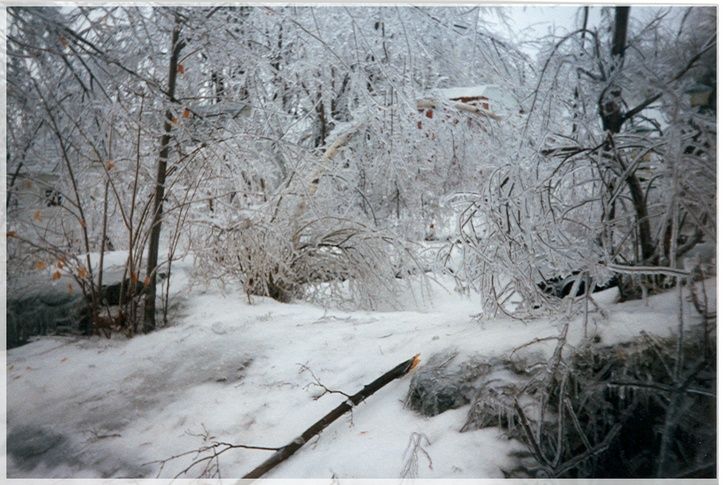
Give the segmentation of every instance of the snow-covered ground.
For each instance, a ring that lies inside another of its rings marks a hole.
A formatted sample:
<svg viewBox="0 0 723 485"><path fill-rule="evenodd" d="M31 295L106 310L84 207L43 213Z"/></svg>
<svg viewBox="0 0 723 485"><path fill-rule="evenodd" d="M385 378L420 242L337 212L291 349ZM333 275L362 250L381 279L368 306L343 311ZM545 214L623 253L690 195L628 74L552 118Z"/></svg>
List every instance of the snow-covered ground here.
<svg viewBox="0 0 723 485"><path fill-rule="evenodd" d="M257 446L282 447L346 398L337 394L320 395L311 372L327 387L352 393L418 352L423 360L436 352L451 348L481 356L503 355L535 338L556 335L562 320L546 319L524 322L503 318L479 322L472 317L480 308L477 297L466 298L436 285L426 309L399 312L339 311L306 304L283 304L257 297L250 305L242 291L188 289L189 267L181 265L175 274L174 292L179 303L172 316L172 325L148 335L126 338L45 337L7 352L8 477L154 477L159 471L159 464L142 465L204 446L201 434L207 432L217 440ZM509 453L523 447L494 428L460 433L469 406L426 418L404 407L410 376L394 381L356 407L352 414L339 419L266 477L271 478L399 478L408 460L407 447L415 432L424 434L430 443L422 442L431 462L420 453L416 473L419 478L502 477L501 469L513 465ZM592 313L588 328L608 344L631 339L643 331L670 336L677 324L675 293L659 295L643 301L614 304L615 290L594 295L607 314ZM240 477L270 456L268 451L233 449L220 456L221 477ZM194 459L193 454L167 463L159 476L173 477ZM582 317L574 319L568 340L574 344L582 340ZM529 347L529 351L551 352L554 342L547 341ZM711 305L715 305L715 278L706 281ZM687 303L685 315L688 322L697 321L695 312Z"/></svg>

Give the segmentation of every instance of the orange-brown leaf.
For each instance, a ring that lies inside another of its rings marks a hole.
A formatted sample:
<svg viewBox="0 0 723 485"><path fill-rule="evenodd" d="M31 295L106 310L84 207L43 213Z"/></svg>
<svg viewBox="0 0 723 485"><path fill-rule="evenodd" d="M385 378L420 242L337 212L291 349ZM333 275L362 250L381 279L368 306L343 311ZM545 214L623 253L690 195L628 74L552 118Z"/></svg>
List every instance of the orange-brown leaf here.
<svg viewBox="0 0 723 485"><path fill-rule="evenodd" d="M62 269L64 268L65 264L64 260L63 259L59 259L56 263L57 268Z"/></svg>
<svg viewBox="0 0 723 485"><path fill-rule="evenodd" d="M40 222L42 219L42 213L40 209L39 209L35 211L33 215L33 219L37 222Z"/></svg>
<svg viewBox="0 0 723 485"><path fill-rule="evenodd" d="M130 280L132 285L136 285L138 281L138 277L137 273L133 272L131 272L130 275Z"/></svg>
<svg viewBox="0 0 723 485"><path fill-rule="evenodd" d="M68 292L69 294L73 294L74 293L74 289L72 284L70 283L68 283L67 288L68 288Z"/></svg>
<svg viewBox="0 0 723 485"><path fill-rule="evenodd" d="M172 124L177 124L178 122L178 118L176 116L172 116L171 121Z"/></svg>
<svg viewBox="0 0 723 485"><path fill-rule="evenodd" d="M188 108L184 108L182 116L187 119L191 117L191 112Z"/></svg>
<svg viewBox="0 0 723 485"><path fill-rule="evenodd" d="M186 73L185 72L185 67L183 64L179 63L177 66L177 73L182 74Z"/></svg>
<svg viewBox="0 0 723 485"><path fill-rule="evenodd" d="M59 41L63 47L63 48L67 48L68 46L68 42L66 38L62 35L59 36Z"/></svg>
<svg viewBox="0 0 723 485"><path fill-rule="evenodd" d="M34 264L34 268L37 270L43 270L47 268L47 264L43 261L38 261Z"/></svg>
<svg viewBox="0 0 723 485"><path fill-rule="evenodd" d="M82 279L87 277L88 275L88 271L82 264L78 269L77 276Z"/></svg>
<svg viewBox="0 0 723 485"><path fill-rule="evenodd" d="M51 279L54 281L56 281L61 278L61 273L60 271L56 271L52 273Z"/></svg>
<svg viewBox="0 0 723 485"><path fill-rule="evenodd" d="M106 163L106 169L109 171L113 170L115 167L115 165L113 161L112 160L108 160Z"/></svg>

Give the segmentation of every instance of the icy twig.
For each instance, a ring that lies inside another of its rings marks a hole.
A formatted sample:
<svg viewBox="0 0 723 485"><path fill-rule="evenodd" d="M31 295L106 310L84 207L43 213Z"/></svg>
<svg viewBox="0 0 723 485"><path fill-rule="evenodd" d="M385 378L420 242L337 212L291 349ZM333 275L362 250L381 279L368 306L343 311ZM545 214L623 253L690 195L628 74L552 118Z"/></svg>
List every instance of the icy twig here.
<svg viewBox="0 0 723 485"><path fill-rule="evenodd" d="M323 384L313 371L313 370L304 364L297 363L300 368L299 373L308 372L310 373L315 382L311 383L305 387L309 388L310 385L314 385L321 388L323 391L322 393L313 397L314 400L317 400L327 394L340 394L348 398L352 397L350 395L342 391L328 388L327 386Z"/></svg>
<svg viewBox="0 0 723 485"><path fill-rule="evenodd" d="M429 469L433 470L433 463L431 457L424 447L423 442L428 446L431 445L429 438L423 433L414 432L410 435L408 444L403 455L406 457L404 466L401 473L401 478L416 478L418 475L418 454L421 452L427 460Z"/></svg>
<svg viewBox="0 0 723 485"><path fill-rule="evenodd" d="M160 466L155 478L159 478L166 464L174 460L190 455L194 455L194 461L174 476L174 479L187 474L198 465L205 464L199 476L204 477L208 476L221 478L218 458L222 454L232 449L247 449L267 451L277 451L281 448L260 446L241 444L234 444L215 440L206 429L204 425L204 432L199 434L187 433L192 436L200 437L205 441L211 441L208 445L203 446L196 449L177 454L164 459L151 461L140 465L144 466L158 464ZM211 453L199 458L202 454L209 452Z"/></svg>

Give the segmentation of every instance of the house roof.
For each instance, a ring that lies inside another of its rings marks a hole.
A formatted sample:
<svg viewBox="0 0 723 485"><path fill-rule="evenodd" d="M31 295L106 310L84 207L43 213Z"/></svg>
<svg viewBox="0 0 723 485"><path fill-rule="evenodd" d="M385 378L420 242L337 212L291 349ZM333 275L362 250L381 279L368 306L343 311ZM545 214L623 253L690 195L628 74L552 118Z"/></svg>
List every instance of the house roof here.
<svg viewBox="0 0 723 485"><path fill-rule="evenodd" d="M490 97L490 94L493 90L494 86L490 85L478 85L480 86L457 87L435 90L435 94L441 97L452 100L463 98Z"/></svg>
<svg viewBox="0 0 723 485"><path fill-rule="evenodd" d="M514 111L517 104L508 91L497 85L491 84L462 87L454 87L434 90L432 94L438 99L457 100L466 101L470 99L481 98L488 98L490 105L490 110L495 113L502 114Z"/></svg>

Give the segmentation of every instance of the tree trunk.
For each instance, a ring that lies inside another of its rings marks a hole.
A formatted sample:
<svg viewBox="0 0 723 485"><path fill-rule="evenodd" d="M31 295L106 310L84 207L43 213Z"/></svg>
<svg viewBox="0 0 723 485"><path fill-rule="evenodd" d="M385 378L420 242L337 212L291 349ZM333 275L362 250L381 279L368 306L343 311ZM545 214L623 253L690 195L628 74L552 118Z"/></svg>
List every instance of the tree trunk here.
<svg viewBox="0 0 723 485"><path fill-rule="evenodd" d="M634 173L630 173L626 180L633 202L638 228L641 260L646 264L654 264L655 248L652 237L644 192L638 178ZM630 7L615 7L615 20L612 53L613 57L619 59L618 69L622 69L627 39L627 30ZM616 112L611 114L610 129L612 133L619 133L625 118L622 112L622 102L617 107Z"/></svg>
<svg viewBox="0 0 723 485"><path fill-rule="evenodd" d="M613 83L607 86L601 95L599 101L599 113L601 117L604 129L613 134L619 133L624 120L623 105L621 97L621 88ZM610 74L612 75L616 69L622 69L624 61L627 27L630 7L616 7L615 12L614 31L611 49L611 53L614 61Z"/></svg>
<svg viewBox="0 0 723 485"><path fill-rule="evenodd" d="M620 66L621 68L624 58L624 54L627 37L627 30L630 7L615 7L615 21L613 42L612 51L613 56L617 56L620 57Z"/></svg>
<svg viewBox="0 0 723 485"><path fill-rule="evenodd" d="M156 306L156 271L158 263L159 244L162 220L168 157L171 134L174 118L170 108L165 115L164 132L162 136L156 178L156 187L153 204L153 213L148 252L146 276L148 285L144 309L144 332L154 331L156 324L155 320ZM179 57L184 44L179 40L180 34L180 18L176 16L172 37L170 63L169 61L168 94L170 100L174 99Z"/></svg>
<svg viewBox="0 0 723 485"><path fill-rule="evenodd" d="M645 194L639 179L634 171L626 176L625 181L632 200L636 223L637 243L635 258L639 264L652 265L657 265L656 249L650 225ZM613 142L612 137L620 132L625 121L630 116L623 111L624 106L621 87L611 83L602 94L599 100L599 110L604 130L608 131L607 149L612 149ZM622 69L624 63L630 7L616 7L611 52L614 63L611 69L611 76L617 70ZM623 300L639 297L639 285L628 275L621 275L619 282L619 289ZM613 154L624 174L628 168L623 157L618 154Z"/></svg>
<svg viewBox="0 0 723 485"><path fill-rule="evenodd" d="M649 264L654 264L655 251L644 192L638 178L634 172L626 177L625 181L632 198L635 213L640 251L639 256L642 262ZM618 86L610 85L601 96L599 110L604 129L612 135L619 133L626 117L623 111L622 93ZM613 59L617 61L612 70L621 69L624 62L625 50L627 39L627 31L630 7L616 7L611 52ZM622 159L617 158L623 170L627 169Z"/></svg>
<svg viewBox="0 0 723 485"><path fill-rule="evenodd" d="M655 246L652 241L652 237L645 196L639 180L635 174L631 173L626 180L633 202L638 228L639 243L641 252L640 254L642 262L646 264L655 264Z"/></svg>

